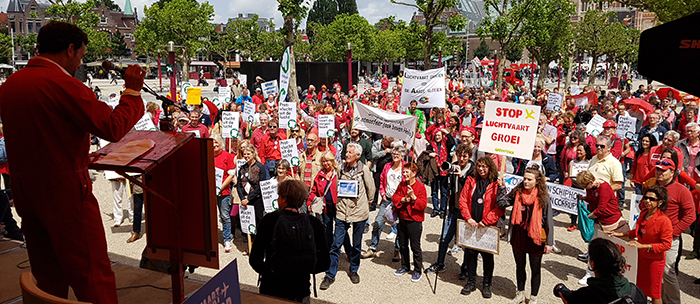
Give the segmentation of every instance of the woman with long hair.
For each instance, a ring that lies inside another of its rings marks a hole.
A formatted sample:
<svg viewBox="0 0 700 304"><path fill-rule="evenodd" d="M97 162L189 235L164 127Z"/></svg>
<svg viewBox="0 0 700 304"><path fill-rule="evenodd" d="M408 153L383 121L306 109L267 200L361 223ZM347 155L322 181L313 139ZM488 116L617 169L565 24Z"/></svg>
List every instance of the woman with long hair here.
<svg viewBox="0 0 700 304"><path fill-rule="evenodd" d="M267 168L261 163L258 157L257 151L253 145L246 145L242 147L243 158L247 161L242 165L238 172L238 179L237 190L241 203L241 208L247 208L249 205L254 207L256 219L256 223L259 223L264 214L264 207L262 199L262 194L259 182L267 180L270 178Z"/></svg>
<svg viewBox="0 0 700 304"><path fill-rule="evenodd" d="M508 205L505 187L500 186L498 170L491 157L484 156L478 159L473 174L467 178L463 187L459 201L459 209L463 217L471 227L479 227L494 226L505 211L504 207ZM467 272L467 282L460 294L468 295L476 289L477 258L480 253L483 261L483 275L482 296L490 299L492 295L491 288L494 266L494 257L492 253L481 252L473 249L464 248L464 260Z"/></svg>
<svg viewBox="0 0 700 304"><path fill-rule="evenodd" d="M523 181L512 190L508 196L509 202L513 202L513 209L510 221L510 239L516 263L517 292L513 304L525 303L526 262L529 258L531 274L531 294L528 304L536 304L541 281L541 267L542 255L550 253L553 249L554 235L552 211L544 175L540 170L533 168L526 168L523 177ZM504 182L499 180L499 185L504 186Z"/></svg>
<svg viewBox="0 0 700 304"><path fill-rule="evenodd" d="M650 166L651 159L651 155L650 151L652 147L657 146L658 143L655 137L651 134L646 134L640 139L641 147L635 153L635 157L633 163L631 167L631 174L633 175L633 179L631 181L635 187L635 194L642 194L642 185L645 180L646 182L645 176L650 172L651 164Z"/></svg>
<svg viewBox="0 0 700 304"><path fill-rule="evenodd" d="M329 251L333 241L334 232L333 223L335 222L337 197L337 185L338 177L337 172L338 168L338 164L334 155L329 151L324 151L321 157L321 169L316 176L310 191L307 201L307 207L310 212L318 217L320 216L324 225L326 242ZM350 247L346 246L346 251Z"/></svg>
<svg viewBox="0 0 700 304"><path fill-rule="evenodd" d="M418 166L414 163L409 163L403 167L403 181L400 182L392 198L393 205L399 217L398 230L398 237L401 254L401 267L395 273L396 276L400 276L411 270L409 251L409 245L410 250L413 254L413 270L412 281L417 282L421 280L423 270L422 265L422 252L421 248L422 222L424 221L425 211L427 204L427 194L424 186L416 177L418 170Z"/></svg>
<svg viewBox="0 0 700 304"><path fill-rule="evenodd" d="M567 170L569 167L569 163L574 159L576 159L577 153L576 149L580 143L585 143L585 134L583 134L577 130L573 130L569 135L569 139L566 145L562 151L560 159L561 159L560 165L561 173L566 176Z"/></svg>

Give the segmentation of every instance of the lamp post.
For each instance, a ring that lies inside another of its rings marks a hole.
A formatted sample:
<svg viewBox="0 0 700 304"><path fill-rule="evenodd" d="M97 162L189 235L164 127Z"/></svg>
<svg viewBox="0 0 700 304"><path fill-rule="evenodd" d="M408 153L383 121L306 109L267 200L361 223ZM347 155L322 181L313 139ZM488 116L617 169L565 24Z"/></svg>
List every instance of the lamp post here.
<svg viewBox="0 0 700 304"><path fill-rule="evenodd" d="M161 55L162 54L158 53L158 70L159 88L160 86L159 90L161 93L163 89L162 86L162 81L161 74L162 76L161 65Z"/></svg>
<svg viewBox="0 0 700 304"><path fill-rule="evenodd" d="M352 87L352 64L351 49L351 45L348 41L347 46L347 53L348 73L348 93L349 93Z"/></svg>
<svg viewBox="0 0 700 304"><path fill-rule="evenodd" d="M439 46L439 60L438 65L440 69L442 66L442 48L443 47Z"/></svg>
<svg viewBox="0 0 700 304"><path fill-rule="evenodd" d="M578 78L578 84L580 87L581 75L581 70L582 68L581 63L581 59L582 55L580 54L578 54Z"/></svg>
<svg viewBox="0 0 700 304"><path fill-rule="evenodd" d="M168 60L169 64L172 64L173 68L172 74L170 78L170 91L171 97L175 102L179 102L179 100L177 100L176 80L177 74L175 63L175 46L173 41L169 41L168 44L168 50L169 58Z"/></svg>

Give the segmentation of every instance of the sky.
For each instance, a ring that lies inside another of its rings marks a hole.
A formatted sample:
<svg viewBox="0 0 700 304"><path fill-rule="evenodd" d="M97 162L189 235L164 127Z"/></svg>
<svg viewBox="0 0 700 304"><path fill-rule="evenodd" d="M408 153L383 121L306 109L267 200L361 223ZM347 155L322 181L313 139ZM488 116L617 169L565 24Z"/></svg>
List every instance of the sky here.
<svg viewBox="0 0 700 304"><path fill-rule="evenodd" d="M239 13L256 13L262 18L274 18L275 28L282 27L283 21L281 14L277 9L277 0L209 0L209 3L213 5L215 10L215 16L213 22L218 23L224 23L230 18L238 16ZM374 24L382 18L394 15L399 20L409 21L414 11L414 8L402 5L393 4L388 0L357 0L357 4L360 15L366 18L370 24ZM139 18L143 17L143 9L144 5L149 5L157 1L155 0L131 0L132 6L138 10ZM9 0L0 0L0 11L5 12L7 8ZM123 10L125 0L114 0ZM312 7L314 0L307 0L309 8ZM301 28L305 28L305 19L304 21Z"/></svg>

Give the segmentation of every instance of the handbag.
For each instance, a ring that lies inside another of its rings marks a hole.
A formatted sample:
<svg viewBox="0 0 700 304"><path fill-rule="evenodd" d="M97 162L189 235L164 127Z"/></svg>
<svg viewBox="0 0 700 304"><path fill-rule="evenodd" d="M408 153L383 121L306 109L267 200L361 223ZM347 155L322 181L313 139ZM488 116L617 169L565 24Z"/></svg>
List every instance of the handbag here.
<svg viewBox="0 0 700 304"><path fill-rule="evenodd" d="M578 203L578 228L580 231L583 240L587 243L591 241L595 233L594 221L587 216L591 213L589 212L586 205L582 200L579 199L577 205Z"/></svg>
<svg viewBox="0 0 700 304"><path fill-rule="evenodd" d="M394 210L394 208L393 204L389 204L386 208L384 212L383 217L385 220L386 224L393 226L398 220L398 210Z"/></svg>
<svg viewBox="0 0 700 304"><path fill-rule="evenodd" d="M326 205L324 201L327 194L330 188L331 181L329 179L328 181L323 196L314 198L310 207L310 210L313 215L321 220L323 219L322 215L325 207L326 207Z"/></svg>

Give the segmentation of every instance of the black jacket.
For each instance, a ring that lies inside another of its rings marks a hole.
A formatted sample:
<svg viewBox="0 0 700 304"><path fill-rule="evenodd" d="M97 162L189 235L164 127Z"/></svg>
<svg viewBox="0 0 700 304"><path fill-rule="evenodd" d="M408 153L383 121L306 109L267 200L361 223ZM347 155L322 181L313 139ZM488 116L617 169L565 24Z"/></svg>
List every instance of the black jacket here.
<svg viewBox="0 0 700 304"><path fill-rule="evenodd" d="M588 278L588 286L574 291L567 299L569 304L606 304L616 300L622 296L635 294L632 297L633 303L638 304L647 304L646 297L642 291L635 284L631 283L625 278L621 276L620 277L608 278Z"/></svg>
<svg viewBox="0 0 700 304"><path fill-rule="evenodd" d="M550 182L554 182L558 176L555 159L542 151L542 163L544 167L545 177L548 177L550 180ZM514 169L514 174L521 176L523 176L524 173L529 160L525 159L513 158L512 162Z"/></svg>

